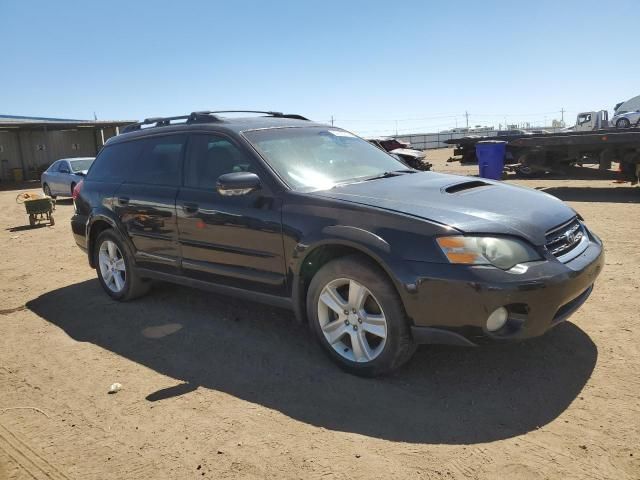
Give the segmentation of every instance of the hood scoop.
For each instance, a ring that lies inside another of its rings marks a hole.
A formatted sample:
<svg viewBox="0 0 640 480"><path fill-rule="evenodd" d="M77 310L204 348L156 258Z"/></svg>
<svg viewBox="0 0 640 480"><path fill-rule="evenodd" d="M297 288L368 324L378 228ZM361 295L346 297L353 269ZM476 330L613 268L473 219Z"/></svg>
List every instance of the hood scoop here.
<svg viewBox="0 0 640 480"><path fill-rule="evenodd" d="M494 185L480 180L475 180L473 181L469 181L456 184L450 186L445 188L444 190L446 193L453 194L462 192L483 187L491 186Z"/></svg>

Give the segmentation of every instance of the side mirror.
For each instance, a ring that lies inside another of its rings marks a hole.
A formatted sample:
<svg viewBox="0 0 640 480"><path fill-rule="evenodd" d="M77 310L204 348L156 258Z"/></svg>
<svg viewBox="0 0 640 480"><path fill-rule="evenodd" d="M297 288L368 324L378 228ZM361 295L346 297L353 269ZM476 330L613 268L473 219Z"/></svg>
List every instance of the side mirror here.
<svg viewBox="0 0 640 480"><path fill-rule="evenodd" d="M255 173L249 172L234 172L232 173L224 174L219 177L217 181L216 188L219 194L225 196L239 196L248 194L261 188L261 183L260 178Z"/></svg>

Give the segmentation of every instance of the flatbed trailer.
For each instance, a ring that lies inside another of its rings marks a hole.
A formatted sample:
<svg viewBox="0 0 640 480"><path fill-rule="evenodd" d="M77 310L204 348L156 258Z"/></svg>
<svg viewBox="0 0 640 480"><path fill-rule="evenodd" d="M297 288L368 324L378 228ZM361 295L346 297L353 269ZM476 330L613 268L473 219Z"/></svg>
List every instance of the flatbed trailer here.
<svg viewBox="0 0 640 480"><path fill-rule="evenodd" d="M543 172L562 172L567 166L589 164L598 164L600 169L605 170L609 169L613 161L620 162L622 174L631 181L635 183L640 175L640 128L619 129L608 128L591 131L565 132L524 135L516 137L465 137L458 139L447 140L446 143L455 145L454 155L461 158L450 158L449 162L458 160L464 163L477 162L475 147L478 142L488 140L506 140L507 144L505 163L508 168L524 176L528 176Z"/></svg>
<svg viewBox="0 0 640 480"><path fill-rule="evenodd" d="M640 127L630 129L606 129L583 132L563 132L551 134L534 135L511 140L507 146L515 170L522 175L530 175L541 172L560 172L569 165L598 164L601 170L607 170L611 168L611 163L615 161L620 163L623 176L633 182L637 182L640 171Z"/></svg>
<svg viewBox="0 0 640 480"><path fill-rule="evenodd" d="M454 139L445 140L442 142L454 146L453 157L448 159L449 162L460 161L460 163L477 163L477 159L475 149L476 144L481 141L496 140L506 141L507 143L513 140L524 137L526 135L519 135L515 136L475 136L463 137Z"/></svg>

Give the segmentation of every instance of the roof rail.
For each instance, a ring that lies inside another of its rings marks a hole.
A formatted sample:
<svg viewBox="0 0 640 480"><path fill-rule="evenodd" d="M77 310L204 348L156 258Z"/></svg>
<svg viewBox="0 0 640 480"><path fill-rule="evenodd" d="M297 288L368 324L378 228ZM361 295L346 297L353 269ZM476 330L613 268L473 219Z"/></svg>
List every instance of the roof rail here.
<svg viewBox="0 0 640 480"><path fill-rule="evenodd" d="M212 114L227 113L254 113L263 114L274 117L283 118L295 119L308 121L309 119L301 115L297 114L286 114L281 112L271 111L265 111L243 110L230 110L226 111L213 111L197 112L200 113Z"/></svg>
<svg viewBox="0 0 640 480"><path fill-rule="evenodd" d="M125 126L120 133L128 133L134 131L140 130L143 126L155 124L154 127L169 126L173 120L184 120L187 124L203 122L214 122L223 120L216 114L223 113L257 113L279 118L285 118L303 120L307 121L310 119L297 114L285 114L281 112L267 111L237 110L231 110L227 111L201 111L193 112L188 115L168 117L154 117L148 118L140 122L135 123Z"/></svg>

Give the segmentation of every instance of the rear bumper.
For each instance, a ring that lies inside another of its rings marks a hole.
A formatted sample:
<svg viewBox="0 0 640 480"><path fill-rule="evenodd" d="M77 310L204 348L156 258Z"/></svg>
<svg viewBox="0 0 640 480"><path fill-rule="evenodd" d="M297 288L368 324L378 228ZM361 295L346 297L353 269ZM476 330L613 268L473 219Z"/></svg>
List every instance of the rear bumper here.
<svg viewBox="0 0 640 480"><path fill-rule="evenodd" d="M413 321L412 333L417 343L435 343L459 345L475 345L485 343L519 340L539 336L571 316L587 299L591 293L595 280L601 271L604 263L603 246L597 237L590 235L590 244L582 254L566 264L550 259L530 264L526 273L514 274L490 267L441 264L413 264L414 270L422 268L430 273L417 276L412 293L402 293L406 311ZM507 324L497 332L489 332L486 328L486 322L489 315L498 307L506 307L509 313Z"/></svg>
<svg viewBox="0 0 640 480"><path fill-rule="evenodd" d="M83 251L87 252L88 250L86 239L86 231L87 217L82 215L76 214L72 216L71 221L72 234L76 243Z"/></svg>

